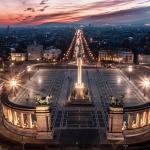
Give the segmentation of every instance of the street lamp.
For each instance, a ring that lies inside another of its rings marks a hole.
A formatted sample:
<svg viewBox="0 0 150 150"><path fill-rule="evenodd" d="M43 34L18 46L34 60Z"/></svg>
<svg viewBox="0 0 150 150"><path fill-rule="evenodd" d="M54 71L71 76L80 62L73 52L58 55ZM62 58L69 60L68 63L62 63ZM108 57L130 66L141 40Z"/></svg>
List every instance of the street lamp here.
<svg viewBox="0 0 150 150"><path fill-rule="evenodd" d="M11 64L11 68L12 67L15 65L13 61Z"/></svg>
<svg viewBox="0 0 150 150"><path fill-rule="evenodd" d="M144 97L146 96L146 91L150 86L150 80L148 78L144 78L144 80L142 82L143 89Z"/></svg>
<svg viewBox="0 0 150 150"><path fill-rule="evenodd" d="M14 70L14 66L15 66L14 62L11 62L10 67L11 71L10 69L11 73L11 76L13 72L12 71Z"/></svg>
<svg viewBox="0 0 150 150"><path fill-rule="evenodd" d="M17 83L16 79L12 79L10 83L11 87L16 87Z"/></svg>
<svg viewBox="0 0 150 150"><path fill-rule="evenodd" d="M29 72L31 71L31 67L29 65L27 68L28 73Z"/></svg>
<svg viewBox="0 0 150 150"><path fill-rule="evenodd" d="M121 79L122 81L121 77L117 77L117 84L121 84Z"/></svg>
<svg viewBox="0 0 150 150"><path fill-rule="evenodd" d="M29 65L27 68L28 75L30 75L28 77L30 81L30 76L31 68Z"/></svg>
<svg viewBox="0 0 150 150"><path fill-rule="evenodd" d="M13 91L13 95L16 96L15 90L17 85L17 81L14 77L12 80L11 78L10 85Z"/></svg>
<svg viewBox="0 0 150 150"><path fill-rule="evenodd" d="M132 66L128 66L129 77L129 81L131 77L130 76L131 72L133 71L133 67Z"/></svg>

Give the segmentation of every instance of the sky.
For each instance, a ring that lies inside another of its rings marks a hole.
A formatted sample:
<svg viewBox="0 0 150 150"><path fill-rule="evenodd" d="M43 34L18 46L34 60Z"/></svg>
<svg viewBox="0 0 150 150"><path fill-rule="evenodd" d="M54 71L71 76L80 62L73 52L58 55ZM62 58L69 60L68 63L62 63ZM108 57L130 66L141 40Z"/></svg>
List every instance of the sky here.
<svg viewBox="0 0 150 150"><path fill-rule="evenodd" d="M76 22L86 23L117 22L140 21L144 21L144 23L150 23L150 0L0 0L0 25L9 25L13 24L20 25L35 25L44 23L49 22Z"/></svg>

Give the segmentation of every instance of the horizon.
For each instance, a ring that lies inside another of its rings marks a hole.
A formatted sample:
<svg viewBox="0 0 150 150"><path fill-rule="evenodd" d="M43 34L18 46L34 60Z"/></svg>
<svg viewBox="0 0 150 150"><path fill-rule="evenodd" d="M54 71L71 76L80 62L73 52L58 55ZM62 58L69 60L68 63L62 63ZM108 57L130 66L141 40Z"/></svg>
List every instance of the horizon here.
<svg viewBox="0 0 150 150"><path fill-rule="evenodd" d="M1 11L0 18L0 26L13 25L17 26L28 25L37 25L50 22L67 23L95 24L106 23L112 24L119 23L133 23L150 24L150 18L149 20L150 12L150 0L109 0L111 1L103 0L81 0L83 1L75 0L68 0L70 1L58 0L57 2L53 0L5 0L0 6Z"/></svg>

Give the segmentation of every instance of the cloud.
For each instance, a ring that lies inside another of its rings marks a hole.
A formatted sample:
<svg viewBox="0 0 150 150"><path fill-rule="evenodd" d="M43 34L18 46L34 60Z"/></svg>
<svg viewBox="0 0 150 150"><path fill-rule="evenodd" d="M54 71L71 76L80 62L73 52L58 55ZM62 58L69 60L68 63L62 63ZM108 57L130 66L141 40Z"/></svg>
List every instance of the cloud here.
<svg viewBox="0 0 150 150"><path fill-rule="evenodd" d="M137 21L142 21L149 18L149 16L147 12L150 10L150 7L143 7L141 8L135 8L126 10L122 10L111 13L101 14L94 15L88 16L84 18L81 20L79 21L84 22L94 22L92 23L98 22L96 23L105 22L110 23L119 22L117 23L132 21L132 22Z"/></svg>
<svg viewBox="0 0 150 150"><path fill-rule="evenodd" d="M47 20L48 19L52 19L63 18L72 16L74 13L72 12L67 12L63 13L59 12L61 13L46 14L40 15L35 16L32 20L33 22Z"/></svg>
<svg viewBox="0 0 150 150"><path fill-rule="evenodd" d="M85 10L89 11L87 10L92 10L96 9L100 10L104 8L105 10L106 11L110 11L107 9L112 8L115 6L118 6L118 9L121 5L125 5L124 6L130 3L130 4L136 0L108 0L106 1L102 1L98 2L88 3L84 5L80 6L82 7L76 7L79 9Z"/></svg>
<svg viewBox="0 0 150 150"><path fill-rule="evenodd" d="M25 17L21 20L27 20L33 17L31 16L30 15Z"/></svg>
<svg viewBox="0 0 150 150"><path fill-rule="evenodd" d="M117 20L117 18L120 22L122 18L127 18L135 20L139 19L142 15L142 17L147 17L149 13L145 14L145 11L142 11L145 7L150 6L150 0L82 0L49 0L5 0L4 6L3 4L2 6L0 1L0 5L1 12L0 17L0 21L5 19L9 22L9 16L13 17L11 18L15 18L15 17L19 20L24 23L35 23L57 21L69 21L69 18L71 22L77 21L81 21L86 22L91 21L113 20ZM9 8L7 12L8 13L2 13L5 12L6 8ZM23 14L24 15L19 17L19 14ZM51 9L47 9L47 8L51 6ZM30 15L33 17L26 17ZM135 14L139 14L139 16L137 15ZM51 3L48 2L50 1Z"/></svg>
<svg viewBox="0 0 150 150"><path fill-rule="evenodd" d="M10 19L11 21L15 21L16 22L17 20L18 23L28 21L28 23L30 19L31 21L32 16L31 15L25 16L22 14L18 15L17 17L11 18Z"/></svg>
<svg viewBox="0 0 150 150"><path fill-rule="evenodd" d="M24 19L19 23L30 23L32 24L44 22L53 22L57 21L62 22L72 22L70 21L75 22L73 21L84 23L98 23L102 22L103 23L107 22L109 23L120 22L124 22L128 20L138 20L145 17L146 18L149 14L149 13L150 7L135 8L126 10L121 10L114 12L112 12L108 13L108 12L101 14L103 13L101 13L94 15L81 16L80 14L83 10L84 11L89 8L89 6L85 6L87 7L78 8L74 10L70 11L63 12L51 13L37 15L28 19ZM48 7L42 7L44 8L42 11Z"/></svg>
<svg viewBox="0 0 150 150"><path fill-rule="evenodd" d="M47 4L48 0L42 0L40 3L40 5L42 5Z"/></svg>
<svg viewBox="0 0 150 150"><path fill-rule="evenodd" d="M46 11L44 10L50 6L47 5L42 8L38 10L42 12L44 11Z"/></svg>
<svg viewBox="0 0 150 150"><path fill-rule="evenodd" d="M26 1L24 0L20 2L22 2L22 5L26 5Z"/></svg>
<svg viewBox="0 0 150 150"><path fill-rule="evenodd" d="M35 11L35 9L30 7L26 8L24 11L36 12Z"/></svg>
<svg viewBox="0 0 150 150"><path fill-rule="evenodd" d="M21 23L18 24L37 24L37 23L39 24L45 22L71 22L76 20L80 20L81 18L78 16L74 16L74 14L73 16L74 12L67 12L63 13L61 12L57 12L59 13L48 14L44 14L38 15L34 17L32 17L28 20L25 20L25 19L19 22Z"/></svg>

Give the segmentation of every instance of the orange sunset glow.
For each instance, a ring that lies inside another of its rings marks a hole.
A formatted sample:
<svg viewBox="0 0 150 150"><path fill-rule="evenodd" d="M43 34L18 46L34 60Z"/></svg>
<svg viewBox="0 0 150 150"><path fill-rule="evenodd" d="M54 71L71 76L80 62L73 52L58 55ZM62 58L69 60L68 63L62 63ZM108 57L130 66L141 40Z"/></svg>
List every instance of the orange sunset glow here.
<svg viewBox="0 0 150 150"><path fill-rule="evenodd" d="M97 20L103 18L105 17L103 16L117 15L122 12L126 14L129 13L131 17L132 13L134 15L138 13L138 11L145 11L145 8L149 8L150 6L150 1L146 0L92 0L56 0L7 0L3 1L0 1L0 11L1 9L0 18L0 24L2 25L13 24L39 24L47 22L73 22L88 21L93 19ZM145 16L149 15L150 12L146 10L145 15Z"/></svg>

